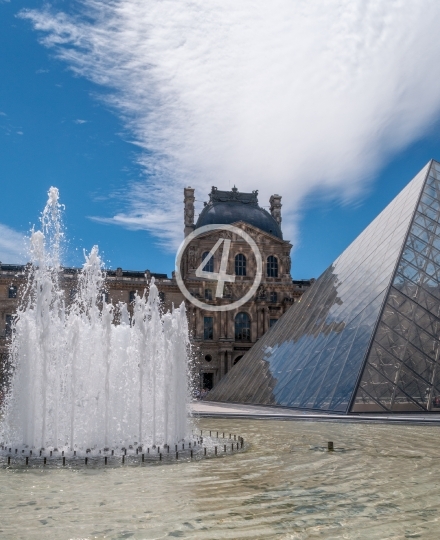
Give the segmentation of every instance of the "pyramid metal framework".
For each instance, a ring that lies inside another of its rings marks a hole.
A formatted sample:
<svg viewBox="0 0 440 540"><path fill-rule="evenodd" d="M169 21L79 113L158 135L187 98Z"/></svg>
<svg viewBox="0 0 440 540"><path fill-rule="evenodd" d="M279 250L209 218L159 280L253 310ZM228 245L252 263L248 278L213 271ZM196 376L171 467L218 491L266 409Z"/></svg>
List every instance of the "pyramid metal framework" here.
<svg viewBox="0 0 440 540"><path fill-rule="evenodd" d="M380 412L440 412L440 164L432 160L422 170L321 276L303 296L253 347L208 395L208 400L271 405L345 413Z"/></svg>

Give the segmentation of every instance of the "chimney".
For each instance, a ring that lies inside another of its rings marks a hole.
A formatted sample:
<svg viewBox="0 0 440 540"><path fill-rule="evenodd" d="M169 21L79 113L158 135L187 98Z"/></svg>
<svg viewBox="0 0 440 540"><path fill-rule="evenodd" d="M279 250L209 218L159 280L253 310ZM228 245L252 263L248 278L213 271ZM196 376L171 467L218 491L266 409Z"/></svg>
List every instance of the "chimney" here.
<svg viewBox="0 0 440 540"><path fill-rule="evenodd" d="M186 187L188 188L184 188L184 236L187 237L194 229L194 203L195 199L194 194L195 189L190 187Z"/></svg>
<svg viewBox="0 0 440 540"><path fill-rule="evenodd" d="M282 196L275 194L270 197L269 203L270 201L270 212L271 214L280 226L281 226L281 220L282 222L281 213L281 206L282 208L281 200Z"/></svg>

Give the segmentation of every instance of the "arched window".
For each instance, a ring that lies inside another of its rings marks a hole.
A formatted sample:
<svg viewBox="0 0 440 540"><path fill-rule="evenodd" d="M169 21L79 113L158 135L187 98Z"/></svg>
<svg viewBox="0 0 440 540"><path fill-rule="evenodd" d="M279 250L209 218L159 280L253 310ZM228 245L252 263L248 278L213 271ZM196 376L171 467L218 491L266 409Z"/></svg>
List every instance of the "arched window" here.
<svg viewBox="0 0 440 540"><path fill-rule="evenodd" d="M244 312L241 312L236 315L235 320L235 341L250 341L250 319L248 314Z"/></svg>
<svg viewBox="0 0 440 540"><path fill-rule="evenodd" d="M277 303L278 299L277 298L277 292L275 291L271 291L270 294L270 302L273 303Z"/></svg>
<svg viewBox="0 0 440 540"><path fill-rule="evenodd" d="M210 272L214 272L214 256L212 256L203 268L203 271ZM210 251L207 251L202 254L202 262L208 256L209 252Z"/></svg>
<svg viewBox="0 0 440 540"><path fill-rule="evenodd" d="M274 256L270 255L267 259L267 276L269 277L273 277L277 278L278 276L278 259Z"/></svg>
<svg viewBox="0 0 440 540"><path fill-rule="evenodd" d="M246 257L242 254L240 253L235 256L235 274L238 276L246 276Z"/></svg>

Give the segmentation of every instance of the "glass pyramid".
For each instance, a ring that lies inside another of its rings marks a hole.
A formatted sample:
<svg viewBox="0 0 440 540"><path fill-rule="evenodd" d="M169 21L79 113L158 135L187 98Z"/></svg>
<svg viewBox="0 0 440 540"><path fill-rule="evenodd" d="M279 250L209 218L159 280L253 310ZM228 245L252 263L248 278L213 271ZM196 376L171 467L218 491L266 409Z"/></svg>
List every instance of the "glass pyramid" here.
<svg viewBox="0 0 440 540"><path fill-rule="evenodd" d="M432 161L425 167L319 278L303 296L253 347L207 396L208 400L271 405L336 412L385 412L440 411L440 250L440 164Z"/></svg>

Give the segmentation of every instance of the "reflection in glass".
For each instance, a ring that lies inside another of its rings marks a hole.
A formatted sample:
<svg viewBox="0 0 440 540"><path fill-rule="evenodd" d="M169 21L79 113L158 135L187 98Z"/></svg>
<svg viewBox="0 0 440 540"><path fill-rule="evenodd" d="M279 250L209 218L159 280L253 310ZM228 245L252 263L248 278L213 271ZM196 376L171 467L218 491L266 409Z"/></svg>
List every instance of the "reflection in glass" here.
<svg viewBox="0 0 440 540"><path fill-rule="evenodd" d="M303 296L253 347L207 397L212 400L276 405L306 409L340 412L392 412L440 410L440 374L438 338L440 327L440 173L435 168L438 164L430 162L319 278Z"/></svg>

